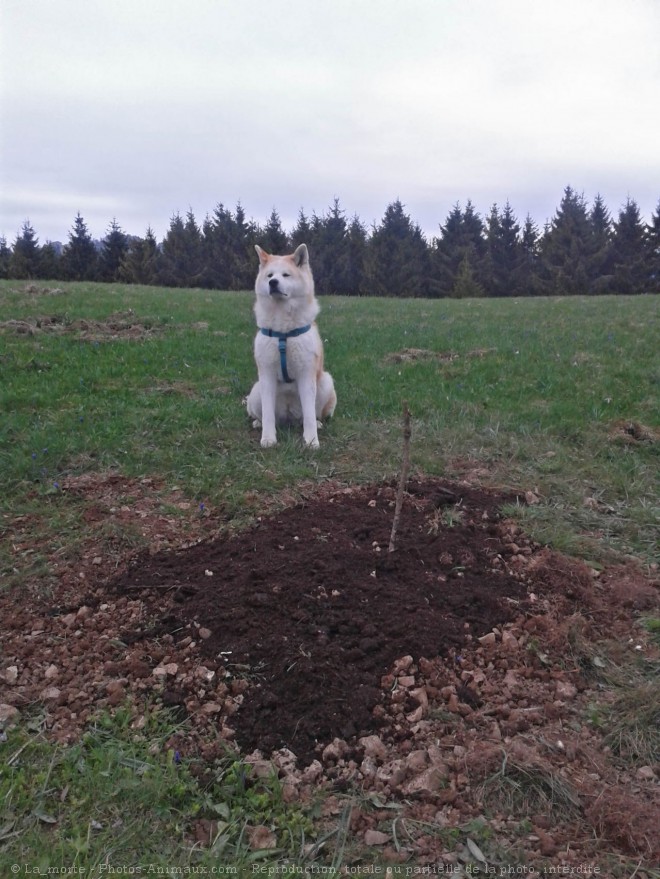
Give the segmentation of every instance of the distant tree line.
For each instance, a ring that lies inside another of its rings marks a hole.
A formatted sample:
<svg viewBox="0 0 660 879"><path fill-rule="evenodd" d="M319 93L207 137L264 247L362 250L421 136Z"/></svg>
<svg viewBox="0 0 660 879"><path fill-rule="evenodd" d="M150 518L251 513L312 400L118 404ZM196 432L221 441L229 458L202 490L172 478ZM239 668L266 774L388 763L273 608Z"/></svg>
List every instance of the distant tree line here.
<svg viewBox="0 0 660 879"><path fill-rule="evenodd" d="M318 293L353 295L452 297L660 293L660 202L648 225L642 221L637 203L630 197L614 219L599 195L590 207L582 194L567 186L553 219L540 231L529 215L521 225L508 201L502 209L496 205L482 218L468 199L464 207L456 203L430 243L398 199L387 206L382 220L369 230L357 215L348 220L338 200L321 216L300 212L294 229L285 232L275 208L263 227L247 218L240 202L233 211L220 204L200 225L192 212L174 215L164 239L158 243L150 227L143 238L127 235L114 219L101 242L93 241L82 217L77 214L66 245L40 244L28 220L11 248L0 237L0 278L120 282L162 286L236 290L252 288L256 268L255 243L276 254L289 251L302 242L308 243Z"/></svg>

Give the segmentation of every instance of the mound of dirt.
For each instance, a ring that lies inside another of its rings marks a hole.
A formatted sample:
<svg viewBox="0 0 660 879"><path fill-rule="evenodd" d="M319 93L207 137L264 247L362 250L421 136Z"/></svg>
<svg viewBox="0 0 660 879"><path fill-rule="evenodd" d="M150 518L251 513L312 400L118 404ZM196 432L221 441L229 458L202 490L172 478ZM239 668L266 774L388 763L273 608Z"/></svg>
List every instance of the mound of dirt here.
<svg viewBox="0 0 660 879"><path fill-rule="evenodd" d="M244 750L289 748L306 763L315 758L320 748L337 737L344 739L369 733L378 727L382 677L399 657L409 655L415 659L460 652L461 646L515 617L526 602L526 586L504 569L498 509L509 497L435 481L411 484L394 553L388 552L395 496L394 487L346 489L328 498L293 507L230 540L207 542L183 551L139 556L115 585L135 596L136 590L175 590L180 604L175 619L166 620L169 631L193 622L210 632L203 645L205 654L240 669L254 683L250 696L233 719L239 744Z"/></svg>

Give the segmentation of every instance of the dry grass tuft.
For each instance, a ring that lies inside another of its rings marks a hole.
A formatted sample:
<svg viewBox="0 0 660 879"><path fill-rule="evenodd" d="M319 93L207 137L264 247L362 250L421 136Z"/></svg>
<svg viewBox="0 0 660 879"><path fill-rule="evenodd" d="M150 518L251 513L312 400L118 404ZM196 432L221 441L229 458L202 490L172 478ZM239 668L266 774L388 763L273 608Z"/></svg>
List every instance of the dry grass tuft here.
<svg viewBox="0 0 660 879"><path fill-rule="evenodd" d="M609 712L610 726L605 738L606 742L616 754L626 761L641 765L655 765L660 759L660 688L655 680L647 680L638 684L621 689Z"/></svg>
<svg viewBox="0 0 660 879"><path fill-rule="evenodd" d="M512 759L510 755L505 755L499 770L485 779L479 789L479 798L489 810L526 817L538 813L553 815L558 821L577 816L581 811L581 802L576 792L550 765L538 760L528 762Z"/></svg>

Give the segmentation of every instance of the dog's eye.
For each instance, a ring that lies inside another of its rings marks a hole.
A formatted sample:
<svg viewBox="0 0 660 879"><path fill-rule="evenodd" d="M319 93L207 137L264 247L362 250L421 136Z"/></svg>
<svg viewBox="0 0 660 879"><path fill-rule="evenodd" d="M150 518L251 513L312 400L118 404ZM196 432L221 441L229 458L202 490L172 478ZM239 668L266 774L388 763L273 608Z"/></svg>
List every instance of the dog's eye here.
<svg viewBox="0 0 660 879"><path fill-rule="evenodd" d="M290 276L289 273L283 272L283 277L288 277Z"/></svg>
<svg viewBox="0 0 660 879"><path fill-rule="evenodd" d="M267 274L268 279L273 277L273 272L271 272Z"/></svg>

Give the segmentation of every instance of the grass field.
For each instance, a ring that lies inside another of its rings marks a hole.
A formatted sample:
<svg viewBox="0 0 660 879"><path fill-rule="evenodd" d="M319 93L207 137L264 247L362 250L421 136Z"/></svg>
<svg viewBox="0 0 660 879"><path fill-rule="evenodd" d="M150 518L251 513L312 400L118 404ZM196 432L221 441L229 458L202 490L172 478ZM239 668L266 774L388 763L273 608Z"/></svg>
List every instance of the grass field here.
<svg viewBox="0 0 660 879"><path fill-rule="evenodd" d="M7 588L49 583L45 558L55 547L64 555L74 552L85 537L77 499L59 490L64 478L112 470L179 488L192 505L219 507L239 525L254 513L246 497L275 498L283 488L329 480L351 483L395 478L401 458L401 409L406 400L413 415L412 470L457 479L470 475L486 486L502 486L533 492L539 502L510 511L534 538L598 566L630 556L654 564L658 535L658 475L660 362L658 351L660 302L657 297L607 297L513 300L395 300L325 297L319 322L339 400L335 418L320 434L320 451L307 451L297 431L282 432L277 448L262 450L241 403L256 375L251 352L254 329L251 294L87 284L42 284L0 281L0 473L5 521L23 516L31 520L35 545L27 561L17 570L9 541L0 541L0 575ZM160 762L149 748L170 731L163 717L136 742L116 720L105 719L75 753L56 750L33 729L23 729L9 757L26 748L33 771L5 777L0 792L8 818L0 819L0 841L10 865L25 846L33 852L43 845L43 863L99 865L102 852L135 850L137 837L150 862L191 863L192 854L177 848L182 818L202 795L191 776L172 781L171 755ZM292 850L304 851L306 819L266 790L258 801L239 801L224 838L225 854L250 872L240 837L245 823L266 813L289 830ZM48 797L54 775L69 792L69 824L57 840L55 861L50 856ZM225 797L235 766L221 766L212 795ZM89 837L89 814L105 832ZM337 866L341 857L340 833L333 844Z"/></svg>
<svg viewBox="0 0 660 879"><path fill-rule="evenodd" d="M535 490L543 502L519 513L538 538L588 556L629 552L648 560L654 541L653 521L657 513L657 444L643 429L658 429L660 364L657 352L659 303L655 297L440 301L324 298L320 323L328 366L338 386L339 407L316 455L303 450L298 433L284 434L277 449L263 452L249 428L242 400L255 376L252 355L253 320L250 294L73 284L55 295L26 294L19 283L3 282L0 288L0 321L56 316L59 324L27 336L5 328L0 337L2 436L0 466L11 511L49 502L49 515L58 516L57 483L64 475L118 468L127 475L158 475L199 502L210 501L239 516L245 491L272 492L303 479L378 480L396 474L400 455L400 412L407 399L414 418L413 466L432 474L460 475L461 468L483 469L482 482ZM75 321L104 322L117 313L145 328L136 339L93 328L84 334ZM418 355L395 357L406 349L417 349Z"/></svg>

